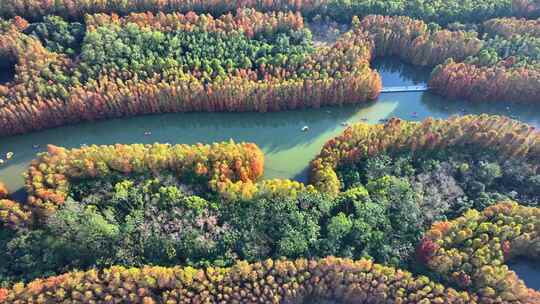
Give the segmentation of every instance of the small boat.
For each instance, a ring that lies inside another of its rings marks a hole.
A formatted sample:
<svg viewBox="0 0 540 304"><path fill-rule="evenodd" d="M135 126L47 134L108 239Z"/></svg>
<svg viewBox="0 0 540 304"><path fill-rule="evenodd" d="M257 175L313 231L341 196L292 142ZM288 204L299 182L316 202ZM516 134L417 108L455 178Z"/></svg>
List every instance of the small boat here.
<svg viewBox="0 0 540 304"><path fill-rule="evenodd" d="M7 153L6 154L6 159L8 159L8 160L12 158L14 155L14 153L13 152L9 152Z"/></svg>
<svg viewBox="0 0 540 304"><path fill-rule="evenodd" d="M145 131L144 134L146 136L148 136L152 134L152 132L150 131Z"/></svg>
<svg viewBox="0 0 540 304"><path fill-rule="evenodd" d="M0 159L0 165L4 164L4 160L2 159Z"/></svg>
<svg viewBox="0 0 540 304"><path fill-rule="evenodd" d="M346 122L343 122L342 121L341 126L347 126L350 125Z"/></svg>
<svg viewBox="0 0 540 304"><path fill-rule="evenodd" d="M303 131L301 132L306 132L310 129L309 128L308 126L304 126L301 130Z"/></svg>

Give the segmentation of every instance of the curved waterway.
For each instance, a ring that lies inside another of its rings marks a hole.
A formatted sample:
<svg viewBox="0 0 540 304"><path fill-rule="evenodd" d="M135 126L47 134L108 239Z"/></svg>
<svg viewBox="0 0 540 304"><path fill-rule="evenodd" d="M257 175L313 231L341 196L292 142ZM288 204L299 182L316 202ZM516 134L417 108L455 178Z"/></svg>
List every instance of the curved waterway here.
<svg viewBox="0 0 540 304"><path fill-rule="evenodd" d="M23 173L37 153L45 150L48 143L69 148L95 144L136 143L209 143L229 140L255 142L265 153L265 178L289 178L306 182L306 170L310 160L314 158L326 141L342 132L346 125L361 121L376 123L392 117L398 117L408 120L421 120L428 117L443 118L455 115L488 113L505 115L540 127L540 111L533 111L530 106L501 103L485 103L481 104L462 101L450 101L426 92L406 92L402 93L383 93L376 102L355 106L337 107L273 113L185 113L143 116L138 117L85 123L0 139L0 159L8 152L13 152L15 156L0 167L0 179L13 191L23 187ZM405 86L426 84L430 70L416 68L392 58L374 61L373 65L381 73L384 86ZM539 288L540 274L539 268L530 267L525 263L518 262L513 266L532 287ZM306 132L301 132L304 126L310 129Z"/></svg>
<svg viewBox="0 0 540 304"><path fill-rule="evenodd" d="M522 105L508 105L499 103L487 104L477 104L459 101L449 101L428 92L406 92L402 93L383 93L376 102L357 106L333 107L273 113L185 113L153 115L85 123L0 139L0 158L8 152L13 152L15 156L0 167L0 179L12 190L20 189L23 185L23 173L37 153L45 150L47 143L70 148L83 145L125 143L151 143L160 142L193 144L198 142L209 143L232 139L238 142L245 141L256 143L265 153L265 178L288 178L305 181L307 164L320 150L324 143L344 130L346 125L361 121L376 123L392 117L398 117L409 120L421 120L428 117L445 118L451 115L469 113L487 113L508 115L534 125L540 125L540 112L531 111L529 107ZM395 59L375 60L374 65L383 76L383 86L404 86L425 84L429 76L429 70L420 69L401 63ZM310 131L302 132L304 126L308 127Z"/></svg>

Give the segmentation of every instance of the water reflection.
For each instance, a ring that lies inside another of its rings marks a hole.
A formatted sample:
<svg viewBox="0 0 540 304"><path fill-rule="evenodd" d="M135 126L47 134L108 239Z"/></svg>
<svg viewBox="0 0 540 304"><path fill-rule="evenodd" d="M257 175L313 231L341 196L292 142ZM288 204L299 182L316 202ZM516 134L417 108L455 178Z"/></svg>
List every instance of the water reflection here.
<svg viewBox="0 0 540 304"><path fill-rule="evenodd" d="M305 182L309 160L313 159L327 140L337 135L349 124L361 121L377 124L382 119L397 117L409 120L421 120L428 117L445 118L452 115L490 113L510 116L536 126L540 126L540 112L531 110L530 106L505 103L474 103L462 101L450 101L427 92L383 93L377 102L364 105L326 108L274 113L199 113L154 115L81 124L0 139L0 159L8 152L14 152L15 156L0 168L0 181L4 181L11 190L20 189L23 184L22 174L35 154L45 150L47 143L68 147L78 147L84 144L145 143L163 142L192 144L197 142L208 143L233 139L238 142L244 141L255 142L265 153L265 178L293 178ZM409 65L402 64L396 59L377 60L372 64L382 74L384 86L415 85L425 83L429 77L429 69L417 69ZM531 288L540 289L540 267L538 263L518 261L511 266L527 284ZM0 69L0 83L9 77L5 69ZM18 191L17 198L21 199L24 195L24 191ZM309 127L308 133L300 130L305 126Z"/></svg>
<svg viewBox="0 0 540 304"><path fill-rule="evenodd" d="M432 68L415 67L410 64L404 63L397 57L386 57L384 58L377 58L371 62L371 67L376 70L381 74L383 82L383 86L408 86L424 84L428 82Z"/></svg>
<svg viewBox="0 0 540 304"><path fill-rule="evenodd" d="M475 114L482 114L482 113L503 115L538 126L540 125L540 112L531 109L531 105L507 102L499 102L485 103L467 101L449 100L434 95L428 92L421 96L421 100L427 110L435 116L440 117L448 116L448 113Z"/></svg>
<svg viewBox="0 0 540 304"><path fill-rule="evenodd" d="M376 123L391 117L398 117L409 120L421 120L431 116L439 118L445 118L451 115L467 113L488 113L509 115L535 125L540 125L540 113L528 110L525 106L499 104L476 104L459 101L449 101L428 92L383 93L376 102L363 105L314 109L273 113L183 113L143 116L131 118L86 123L0 139L0 159L8 152L15 152L15 157L0 168L0 178L13 190L20 188L23 184L22 174L35 154L45 149L47 144L51 144L68 147L78 147L84 144L145 143L163 142L192 144L197 142L208 143L233 139L238 142L247 141L257 143L265 153L265 178L292 178L302 181L306 180L306 169L311 159L316 155L327 140L339 134L347 125L361 121ZM377 60L372 64L382 74L384 86L421 84L428 79L429 71L402 64L396 59L390 58L383 60ZM305 132L301 131L304 126L309 126L309 131Z"/></svg>
<svg viewBox="0 0 540 304"><path fill-rule="evenodd" d="M533 261L525 259L519 259L514 261L509 264L509 267L518 274L519 278L523 280L526 283L527 287L540 291L540 261Z"/></svg>

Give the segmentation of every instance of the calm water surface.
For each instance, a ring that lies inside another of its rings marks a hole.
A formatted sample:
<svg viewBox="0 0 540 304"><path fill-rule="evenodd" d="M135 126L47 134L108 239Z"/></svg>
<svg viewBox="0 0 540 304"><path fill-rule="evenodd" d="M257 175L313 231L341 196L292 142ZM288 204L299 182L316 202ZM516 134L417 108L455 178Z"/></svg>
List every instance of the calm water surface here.
<svg viewBox="0 0 540 304"><path fill-rule="evenodd" d="M0 168L0 178L12 191L23 186L22 174L35 154L45 150L47 144L69 147L79 147L84 144L145 143L163 142L192 144L197 142L208 143L232 139L238 142L247 141L256 143L265 153L266 166L264 178L290 178L305 181L305 173L308 163L320 150L324 143L344 130L347 124L363 121L370 123L378 123L380 119L398 117L409 120L421 120L427 117L445 118L451 115L469 113L487 113L508 115L534 125L540 125L540 112L534 112L525 106L496 103L490 104L479 104L446 100L427 92L413 92L409 93L385 93L375 102L358 106L334 107L274 113L185 113L143 116L138 117L86 123L0 139L0 157L11 151L15 156ZM374 66L382 73L384 86L408 85L425 83L429 76L429 70L423 70L399 63L398 60L374 61ZM309 127L308 133L300 130L305 126ZM144 136L145 132L151 132L150 136Z"/></svg>
<svg viewBox="0 0 540 304"><path fill-rule="evenodd" d="M209 143L229 140L254 142L265 152L265 178L289 178L306 181L306 169L310 160L314 158L326 141L342 132L347 124L363 121L370 123L377 123L382 119L397 117L408 120L421 120L430 116L437 118L446 118L452 115L475 114L486 113L507 115L536 126L540 126L540 111L533 111L529 106L506 103L489 103L479 104L462 101L450 101L426 92L413 92L409 93L385 93L375 102L358 106L336 107L274 113L186 113L145 116L80 124L0 139L0 159L8 152L13 152L15 157L0 167L0 179L12 190L20 189L23 184L23 173L36 153L45 150L47 144L69 147L79 147L84 144L145 143L165 142L172 143ZM373 65L382 74L384 86L396 86L424 84L429 77L429 70L418 69L393 59L376 60ZM540 270L527 264L518 264L514 266L526 281L537 288L540 281ZM0 77L0 82L10 78L4 73ZM308 126L310 131L304 132L300 131L304 126ZM150 136L144 136L145 132L151 132Z"/></svg>

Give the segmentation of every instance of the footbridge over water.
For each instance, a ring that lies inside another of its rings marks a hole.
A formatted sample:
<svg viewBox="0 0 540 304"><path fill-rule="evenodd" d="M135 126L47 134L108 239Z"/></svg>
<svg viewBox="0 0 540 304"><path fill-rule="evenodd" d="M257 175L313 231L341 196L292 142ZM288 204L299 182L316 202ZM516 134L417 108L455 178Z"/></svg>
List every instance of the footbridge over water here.
<svg viewBox="0 0 540 304"><path fill-rule="evenodd" d="M407 92L420 92L427 91L428 87L425 85L417 85L415 86L393 86L383 87L381 91L381 93L388 93Z"/></svg>

